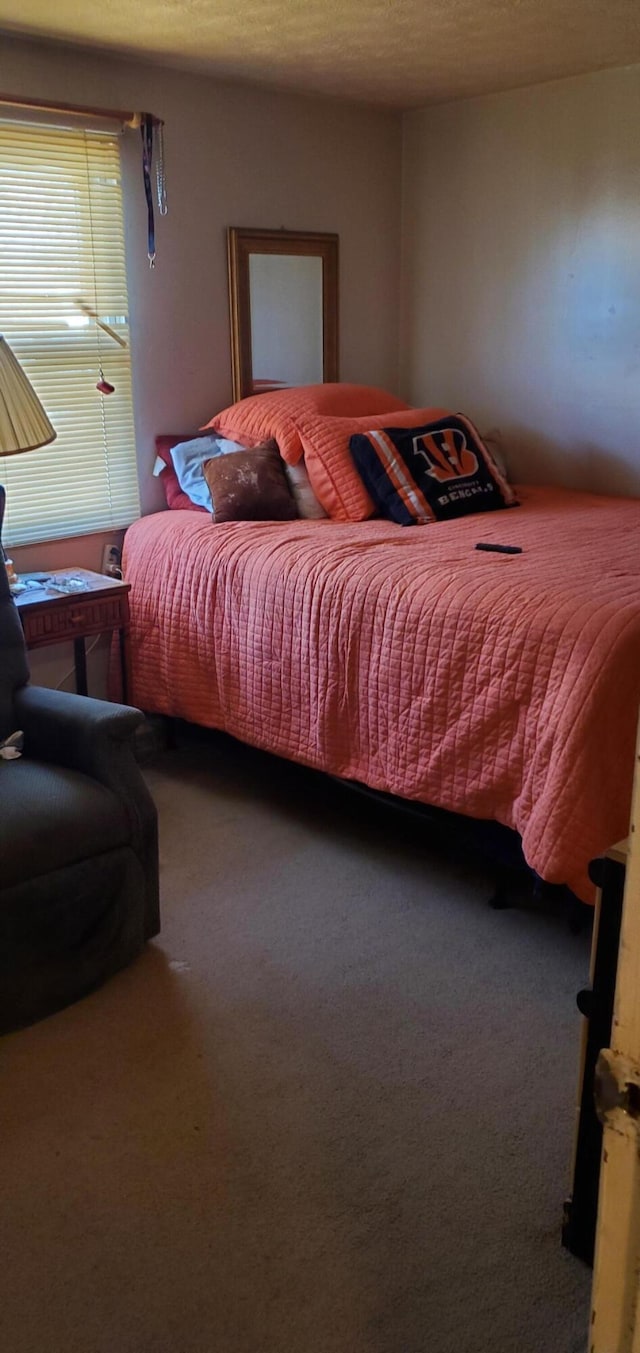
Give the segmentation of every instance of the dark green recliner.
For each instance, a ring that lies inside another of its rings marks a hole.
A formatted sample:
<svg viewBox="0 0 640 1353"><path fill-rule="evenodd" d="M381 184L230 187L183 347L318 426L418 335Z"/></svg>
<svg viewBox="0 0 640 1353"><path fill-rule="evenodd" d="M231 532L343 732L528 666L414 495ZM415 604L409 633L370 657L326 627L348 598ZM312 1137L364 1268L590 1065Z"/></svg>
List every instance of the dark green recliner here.
<svg viewBox="0 0 640 1353"><path fill-rule="evenodd" d="M157 812L133 755L132 736L144 716L132 708L29 685L29 672L20 618L12 601L0 551L0 742L16 730L24 732L24 754L20 760L0 760L0 1034L24 1026L77 1000L127 964L159 930Z"/></svg>

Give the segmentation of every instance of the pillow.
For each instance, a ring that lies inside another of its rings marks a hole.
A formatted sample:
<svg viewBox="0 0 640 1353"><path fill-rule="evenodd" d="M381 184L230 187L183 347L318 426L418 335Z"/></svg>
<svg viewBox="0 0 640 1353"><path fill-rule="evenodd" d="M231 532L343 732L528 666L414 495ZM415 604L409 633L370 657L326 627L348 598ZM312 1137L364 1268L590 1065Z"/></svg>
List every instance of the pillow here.
<svg viewBox="0 0 640 1353"><path fill-rule="evenodd" d="M313 490L328 515L335 520L362 521L376 513L376 506L355 466L349 445L350 439L354 434L389 425L411 426L419 422L429 421L448 412L438 407L420 410L410 409L398 412L391 410L376 415L350 419L329 417L309 416L299 421L300 435L304 451L305 463Z"/></svg>
<svg viewBox="0 0 640 1353"><path fill-rule="evenodd" d="M241 441L247 446L260 443L269 438L276 438L282 456L289 464L295 464L302 458L302 446L296 423L300 415L319 413L334 415L355 416L407 409L408 405L379 388L339 382L288 388L250 396L230 406L214 416L204 428L214 430L223 437Z"/></svg>
<svg viewBox="0 0 640 1353"><path fill-rule="evenodd" d="M200 434L196 433L187 435L181 434L169 434L157 436L155 440L155 446L157 458L164 463L164 468L160 470L159 476L165 495L168 507L173 510L207 511L207 509L193 503L187 495L181 489L170 454L173 446L179 443L183 443L190 439L197 438Z"/></svg>
<svg viewBox="0 0 640 1353"><path fill-rule="evenodd" d="M488 450L495 464L505 480L510 483L507 461L500 429L492 429L487 432L482 434L482 439L485 446Z"/></svg>
<svg viewBox="0 0 640 1353"><path fill-rule="evenodd" d="M327 514L316 496L312 487L304 460L295 465L284 464L285 474L296 504L298 516L303 519L326 519Z"/></svg>
<svg viewBox="0 0 640 1353"><path fill-rule="evenodd" d="M389 427L353 435L350 444L355 462L376 505L383 516L401 525L424 524L517 505L514 494L498 469L473 424L461 414L443 417L414 427Z"/></svg>
<svg viewBox="0 0 640 1353"><path fill-rule="evenodd" d="M157 436L155 440L156 462L153 473L161 480L168 507L172 510L183 510L212 512L210 495L203 473L203 464L207 458L246 448L210 433L198 432L187 435L171 434ZM198 450L202 442L203 452Z"/></svg>
<svg viewBox="0 0 640 1353"><path fill-rule="evenodd" d="M245 449L239 443L222 438L214 434L209 434L180 442L170 448L170 455L181 490L188 496L192 503L211 511L212 507L210 494L203 472L203 466L206 460Z"/></svg>
<svg viewBox="0 0 640 1353"><path fill-rule="evenodd" d="M296 506L288 486L281 457L276 442L271 440L252 449L238 451L211 459L204 464L204 473L211 495L213 507L213 518L216 523L232 521L261 520L278 521L295 519L297 515Z"/></svg>

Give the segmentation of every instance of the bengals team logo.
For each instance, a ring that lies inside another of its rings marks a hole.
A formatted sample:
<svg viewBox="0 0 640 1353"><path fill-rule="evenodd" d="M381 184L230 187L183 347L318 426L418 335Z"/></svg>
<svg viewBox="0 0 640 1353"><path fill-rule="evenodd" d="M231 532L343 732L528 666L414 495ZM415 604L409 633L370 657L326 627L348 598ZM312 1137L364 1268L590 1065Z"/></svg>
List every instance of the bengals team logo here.
<svg viewBox="0 0 640 1353"><path fill-rule="evenodd" d="M428 465L427 473L439 482L444 483L455 479L474 476L478 469L478 458L469 447L464 432L459 429L445 429L441 431L421 435L413 439L413 449L415 454L424 458Z"/></svg>

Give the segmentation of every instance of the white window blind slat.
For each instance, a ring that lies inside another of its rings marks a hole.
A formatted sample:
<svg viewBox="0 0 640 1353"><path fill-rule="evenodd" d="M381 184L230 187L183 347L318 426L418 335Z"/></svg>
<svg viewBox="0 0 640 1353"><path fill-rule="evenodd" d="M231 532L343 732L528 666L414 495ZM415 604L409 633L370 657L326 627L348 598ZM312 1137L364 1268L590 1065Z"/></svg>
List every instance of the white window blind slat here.
<svg viewBox="0 0 640 1353"><path fill-rule="evenodd" d="M126 526L140 514L133 421L119 143L114 133L0 121L0 328L35 388L58 435L52 445L23 455L0 458L0 478L7 489L4 543L14 545ZM127 342L124 349L83 312L83 306L92 310ZM103 398L95 388L101 366L116 392Z"/></svg>

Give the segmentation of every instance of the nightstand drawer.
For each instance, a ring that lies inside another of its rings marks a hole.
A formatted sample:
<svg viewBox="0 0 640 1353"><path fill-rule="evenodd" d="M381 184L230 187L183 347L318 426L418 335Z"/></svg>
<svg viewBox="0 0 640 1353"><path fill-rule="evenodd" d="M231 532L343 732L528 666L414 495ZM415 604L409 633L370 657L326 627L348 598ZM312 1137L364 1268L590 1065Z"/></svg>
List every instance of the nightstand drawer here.
<svg viewBox="0 0 640 1353"><path fill-rule="evenodd" d="M79 635L97 634L104 630L113 629L124 622L120 597L99 600L94 596L88 599L80 598L66 598L67 604L59 607L53 605L32 611L26 607L20 612L27 644L54 642Z"/></svg>

